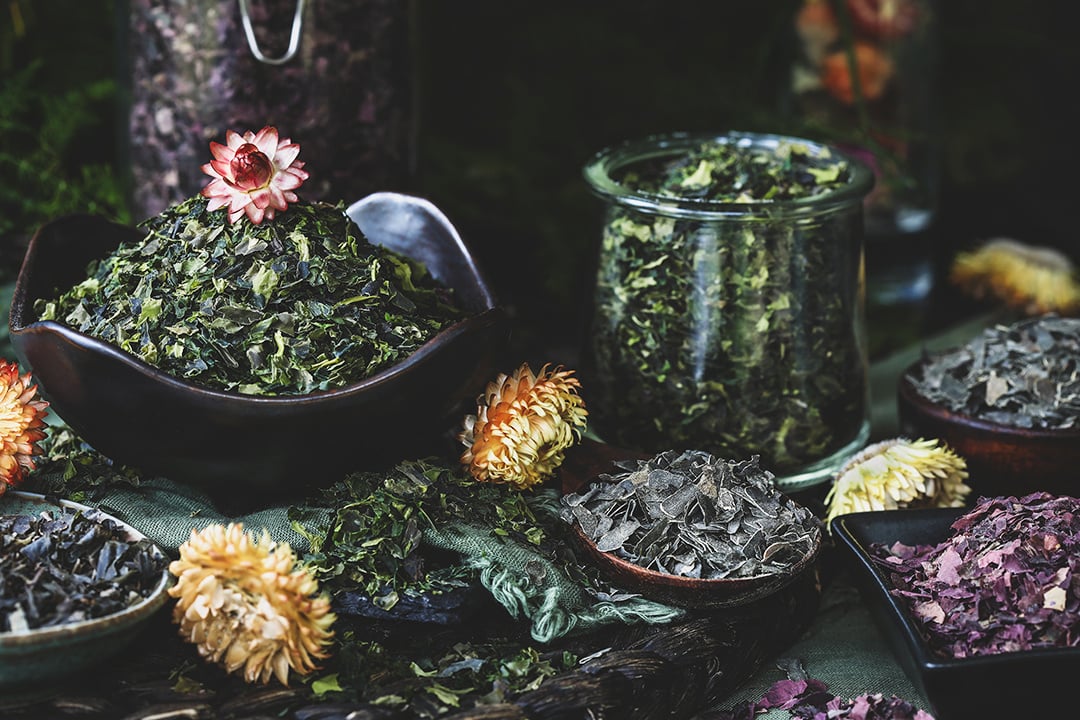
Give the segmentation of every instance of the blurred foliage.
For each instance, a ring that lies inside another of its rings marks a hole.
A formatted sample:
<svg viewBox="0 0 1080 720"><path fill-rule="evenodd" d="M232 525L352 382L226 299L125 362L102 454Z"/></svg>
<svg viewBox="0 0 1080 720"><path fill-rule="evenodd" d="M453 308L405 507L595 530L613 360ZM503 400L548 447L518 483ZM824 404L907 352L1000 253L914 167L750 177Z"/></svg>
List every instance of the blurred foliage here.
<svg viewBox="0 0 1080 720"><path fill-rule="evenodd" d="M79 212L96 213L123 220L126 216L123 193L113 166L107 162L89 163L72 163L67 161L77 149L80 132L100 121L92 110L95 104L112 97L115 88L113 80L101 80L55 95L44 95L37 91L36 83L41 64L36 63L8 77L0 88L0 176L5 179L0 185L0 236L12 233L30 233L43 222L64 214Z"/></svg>
<svg viewBox="0 0 1080 720"><path fill-rule="evenodd" d="M97 213L125 221L127 213L113 146L117 86L110 48L113 22L110 2L69 4L55 0L35 1L11 0L0 35L0 238L13 242L12 236L26 237L42 223L62 214L77 212Z"/></svg>

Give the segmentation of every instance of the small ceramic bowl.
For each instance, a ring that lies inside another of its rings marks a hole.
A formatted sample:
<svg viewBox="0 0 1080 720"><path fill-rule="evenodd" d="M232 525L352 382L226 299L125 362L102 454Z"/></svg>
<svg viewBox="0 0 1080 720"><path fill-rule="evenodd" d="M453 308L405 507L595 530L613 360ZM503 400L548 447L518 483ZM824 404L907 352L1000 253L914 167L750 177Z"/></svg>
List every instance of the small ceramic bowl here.
<svg viewBox="0 0 1080 720"><path fill-rule="evenodd" d="M623 589L662 603L685 608L732 608L752 603L774 594L816 570L822 542L821 532L817 533L810 551L784 572L737 578L702 579L664 573L637 565L612 553L599 550L593 540L575 523L570 526L576 544L608 580ZM643 459L645 455L586 440L568 455L561 472L563 493L577 492L595 479L599 474L612 472L614 461L629 459Z"/></svg>
<svg viewBox="0 0 1080 720"><path fill-rule="evenodd" d="M14 349L33 374L50 406L82 439L117 462L198 486L222 504L241 508L279 496L289 496L336 478L342 471L373 468L405 457L434 452L451 422L492 376L509 332L507 317L482 277L463 240L442 212L426 200L394 193L374 193L346 210L370 241L425 263L434 278L451 289L470 315L443 330L406 359L362 381L339 388L304 395L252 396L214 390L173 377L116 347L53 321L36 321L35 300L50 297L84 279L88 262L104 256L123 242L140 239L140 231L91 216L69 216L44 225L31 240L15 288L9 324Z"/></svg>
<svg viewBox="0 0 1080 720"><path fill-rule="evenodd" d="M922 376L924 361L917 361L900 376L897 395L900 432L910 437L935 438L945 443L967 462L971 486L975 495L1021 495L1037 491L1074 495L1080 492L1080 478L1075 470L1080 464L1080 428L1064 429L1029 429L1006 425L960 414L929 400L917 391L909 378Z"/></svg>
<svg viewBox="0 0 1080 720"><path fill-rule="evenodd" d="M168 599L167 589L172 579L165 565L159 581L147 597L120 612L99 618L32 630L0 632L0 694L7 696L43 686L57 677L74 673L102 662L115 655L135 639L150 618L162 608ZM71 501L47 499L44 495L10 491L0 497L0 515L37 515L47 510L54 515L79 512L94 520L113 520L125 529L127 541L145 540L144 535L129 525L98 510ZM164 559L164 554L155 547L156 552Z"/></svg>

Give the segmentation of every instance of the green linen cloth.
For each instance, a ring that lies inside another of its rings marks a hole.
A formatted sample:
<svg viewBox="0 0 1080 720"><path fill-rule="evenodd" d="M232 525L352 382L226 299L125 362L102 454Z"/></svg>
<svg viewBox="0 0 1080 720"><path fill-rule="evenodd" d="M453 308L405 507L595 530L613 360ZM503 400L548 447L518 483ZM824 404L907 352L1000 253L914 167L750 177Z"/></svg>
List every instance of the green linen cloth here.
<svg viewBox="0 0 1080 720"><path fill-rule="evenodd" d="M462 521L424 530L424 541L433 545L458 552L466 566L478 571L481 583L512 616L529 618L532 637L539 642L547 643L575 631L585 631L613 623L636 623L663 624L682 617L683 611L639 597L629 597L618 602L594 598L582 585L568 577L564 570L529 545L494 535L486 529Z"/></svg>
<svg viewBox="0 0 1080 720"><path fill-rule="evenodd" d="M808 675L825 683L832 694L845 698L853 698L865 693L899 697L930 713L930 703L906 675L894 656L886 639L875 624L867 606L845 576L835 578L825 590L820 608L811 627L784 652L782 657L800 659ZM722 702L721 709L732 710L757 700L774 682L786 678L778 663L764 666L742 687ZM772 710L758 716L763 720L778 720L792 717L786 710Z"/></svg>

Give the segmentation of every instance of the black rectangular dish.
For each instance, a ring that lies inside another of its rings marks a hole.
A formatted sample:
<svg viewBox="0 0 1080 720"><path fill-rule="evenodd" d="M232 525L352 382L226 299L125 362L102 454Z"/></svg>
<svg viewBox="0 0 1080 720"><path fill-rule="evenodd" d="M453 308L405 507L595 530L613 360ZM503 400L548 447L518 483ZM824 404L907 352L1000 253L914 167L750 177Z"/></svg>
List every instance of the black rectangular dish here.
<svg viewBox="0 0 1080 720"><path fill-rule="evenodd" d="M1050 717L1077 717L1077 702L1069 688L1070 678L1080 677L1080 648L1041 649L954 659L943 658L933 653L921 634L917 622L902 599L891 595L888 579L871 560L869 546L876 543L936 544L950 537L952 522L965 512L964 508L856 513L838 517L832 523L833 534L841 547L846 548L853 575L870 611L886 636L901 666L928 699L937 720Z"/></svg>

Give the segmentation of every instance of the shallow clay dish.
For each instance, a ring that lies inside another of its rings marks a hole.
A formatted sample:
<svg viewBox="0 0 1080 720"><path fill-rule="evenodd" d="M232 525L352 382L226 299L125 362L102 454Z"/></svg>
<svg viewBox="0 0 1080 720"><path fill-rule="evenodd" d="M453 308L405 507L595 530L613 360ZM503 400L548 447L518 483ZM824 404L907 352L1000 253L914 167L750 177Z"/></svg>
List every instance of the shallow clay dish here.
<svg viewBox="0 0 1080 720"><path fill-rule="evenodd" d="M24 631L0 632L0 694L17 693L47 684L60 676L70 674L104 661L118 653L134 639L153 615L162 608L168 599L167 589L172 580L165 564L159 581L149 596L120 612L99 618L55 626ZM10 491L0 497L0 515L36 515L48 510L54 515L79 512L94 520L110 519L127 530L127 540L134 541L145 539L144 535L129 525L98 510L71 501L50 499L38 494Z"/></svg>
<svg viewBox="0 0 1080 720"><path fill-rule="evenodd" d="M821 548L821 533L817 534L815 543L809 552L787 571L741 578L699 579L664 573L642 567L611 553L600 550L575 522L570 528L578 546L608 580L623 589L656 601L684 608L729 608L748 604L774 594L811 572L816 572ZM648 456L586 439L568 455L561 472L563 493L578 492L603 473L617 472L614 462L627 459L643 459Z"/></svg>
<svg viewBox="0 0 1080 720"><path fill-rule="evenodd" d="M922 377L923 360L911 365L900 377L897 394L900 431L907 436L940 439L967 461L970 476L969 483L976 495L1022 495L1037 491L1074 495L1080 492L1080 428L1064 429L1027 429L988 421L957 413L930 401L916 390L909 377Z"/></svg>
<svg viewBox="0 0 1080 720"><path fill-rule="evenodd" d="M52 321L36 322L35 299L51 297L85 278L88 261L102 257L123 242L140 239L140 231L92 216L70 216L45 224L32 239L16 282L9 324L12 343L56 413L85 441L116 461L200 487L221 503L240 509L335 479L344 470L372 468L405 457L435 451L447 424L480 391L493 372L508 335L508 321L456 230L439 210L426 200L394 193L376 193L350 206L348 212L370 241L424 262L435 279L451 289L470 315L439 333L405 360L362 381L335 389L303 395L264 397L217 391L172 377L116 347Z"/></svg>

